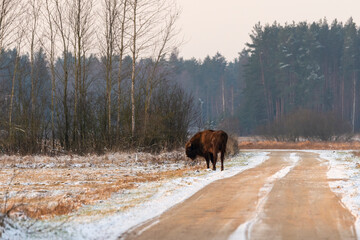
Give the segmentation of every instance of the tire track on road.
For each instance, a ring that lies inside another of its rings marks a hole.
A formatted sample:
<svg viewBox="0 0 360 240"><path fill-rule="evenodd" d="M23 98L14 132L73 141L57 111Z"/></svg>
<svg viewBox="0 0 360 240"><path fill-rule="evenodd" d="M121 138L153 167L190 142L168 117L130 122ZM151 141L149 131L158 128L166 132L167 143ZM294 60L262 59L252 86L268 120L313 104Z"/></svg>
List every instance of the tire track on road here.
<svg viewBox="0 0 360 240"><path fill-rule="evenodd" d="M326 164L322 164L324 160L319 159L319 155L314 153L298 152L301 159L296 167L283 178L276 182L268 197L260 218L253 227L250 239L357 239L354 224L356 220L349 210L344 207L340 200L330 188L328 183L327 174L328 168Z"/></svg>

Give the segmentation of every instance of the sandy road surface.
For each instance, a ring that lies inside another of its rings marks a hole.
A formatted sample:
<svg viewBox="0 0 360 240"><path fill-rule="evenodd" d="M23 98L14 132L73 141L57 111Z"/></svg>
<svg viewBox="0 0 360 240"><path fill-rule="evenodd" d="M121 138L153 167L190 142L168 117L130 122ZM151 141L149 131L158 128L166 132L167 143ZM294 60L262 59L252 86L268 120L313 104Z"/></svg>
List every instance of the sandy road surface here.
<svg viewBox="0 0 360 240"><path fill-rule="evenodd" d="M262 164L232 177L214 182L201 190L185 201L175 206L160 216L132 229L119 238L123 239L241 239L356 239L354 224L356 219L341 203L338 197L330 190L326 174L327 166L316 153L272 151L269 159ZM297 161L292 158L296 153Z"/></svg>

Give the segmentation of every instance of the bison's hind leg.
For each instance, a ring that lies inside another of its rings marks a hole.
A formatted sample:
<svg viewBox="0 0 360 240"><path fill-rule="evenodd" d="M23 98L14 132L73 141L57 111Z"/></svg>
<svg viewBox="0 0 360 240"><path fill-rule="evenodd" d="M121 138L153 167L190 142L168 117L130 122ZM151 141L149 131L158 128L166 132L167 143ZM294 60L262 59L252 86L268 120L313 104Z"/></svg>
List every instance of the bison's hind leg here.
<svg viewBox="0 0 360 240"><path fill-rule="evenodd" d="M205 158L208 170L210 167L210 162L209 164L210 159L209 161L209 156L207 155L205 155Z"/></svg>
<svg viewBox="0 0 360 240"><path fill-rule="evenodd" d="M225 170L224 169L224 159L225 151L221 151L221 171Z"/></svg>

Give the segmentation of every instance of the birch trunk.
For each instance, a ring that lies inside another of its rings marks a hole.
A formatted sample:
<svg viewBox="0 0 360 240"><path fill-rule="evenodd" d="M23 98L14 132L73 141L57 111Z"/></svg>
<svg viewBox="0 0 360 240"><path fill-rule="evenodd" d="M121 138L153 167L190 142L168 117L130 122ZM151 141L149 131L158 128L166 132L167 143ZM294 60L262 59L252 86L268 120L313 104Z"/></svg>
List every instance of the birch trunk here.
<svg viewBox="0 0 360 240"><path fill-rule="evenodd" d="M133 25L133 31L132 42L133 40L132 49L132 64L131 83L131 129L132 137L136 136L135 135L135 87L136 67L136 50L137 30L136 26L137 22L137 0L134 0L133 5L133 19L132 17Z"/></svg>
<svg viewBox="0 0 360 240"><path fill-rule="evenodd" d="M123 11L120 22L121 24L120 43L119 55L118 80L118 94L117 105L118 103L117 110L117 122L116 127L117 139L121 138L120 137L120 130L121 110L121 86L122 78L121 73L122 75L123 56L125 47L124 45L125 29L126 14L127 8L127 0L124 0Z"/></svg>
<svg viewBox="0 0 360 240"><path fill-rule="evenodd" d="M356 78L355 71L353 71L353 104L352 108L353 106L352 113L352 133L356 132L355 131L355 125L356 109Z"/></svg>
<svg viewBox="0 0 360 240"><path fill-rule="evenodd" d="M9 115L9 138L11 143L13 140L13 135L12 118L13 106L14 98L15 86L15 82L17 74L19 61L19 50L17 50L16 54L15 65L12 80L12 85L10 98Z"/></svg>
<svg viewBox="0 0 360 240"><path fill-rule="evenodd" d="M50 33L49 39L50 37L50 60L51 80L51 87L52 85L51 92L51 123L52 143L52 149L56 148L55 147L55 127L54 123L55 115L55 82L56 78L55 71L55 64L54 66L55 58L55 35L53 25L53 21L51 12L49 7L49 3L48 0L46 0L47 20Z"/></svg>

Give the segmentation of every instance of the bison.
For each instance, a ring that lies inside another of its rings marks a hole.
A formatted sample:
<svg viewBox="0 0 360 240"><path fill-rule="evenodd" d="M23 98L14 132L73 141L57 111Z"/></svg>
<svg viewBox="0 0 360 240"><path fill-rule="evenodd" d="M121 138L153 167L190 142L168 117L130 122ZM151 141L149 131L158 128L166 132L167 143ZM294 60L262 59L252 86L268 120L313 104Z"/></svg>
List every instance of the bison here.
<svg viewBox="0 0 360 240"><path fill-rule="evenodd" d="M186 144L185 147L186 152L186 156L194 160L198 156L204 157L207 164L207 168L209 168L209 161L211 160L213 166L213 170L217 170L216 169L217 156L220 151L221 155L221 171L225 170L224 169L224 155L226 151L226 147L228 136L224 131L205 130L195 134Z"/></svg>

